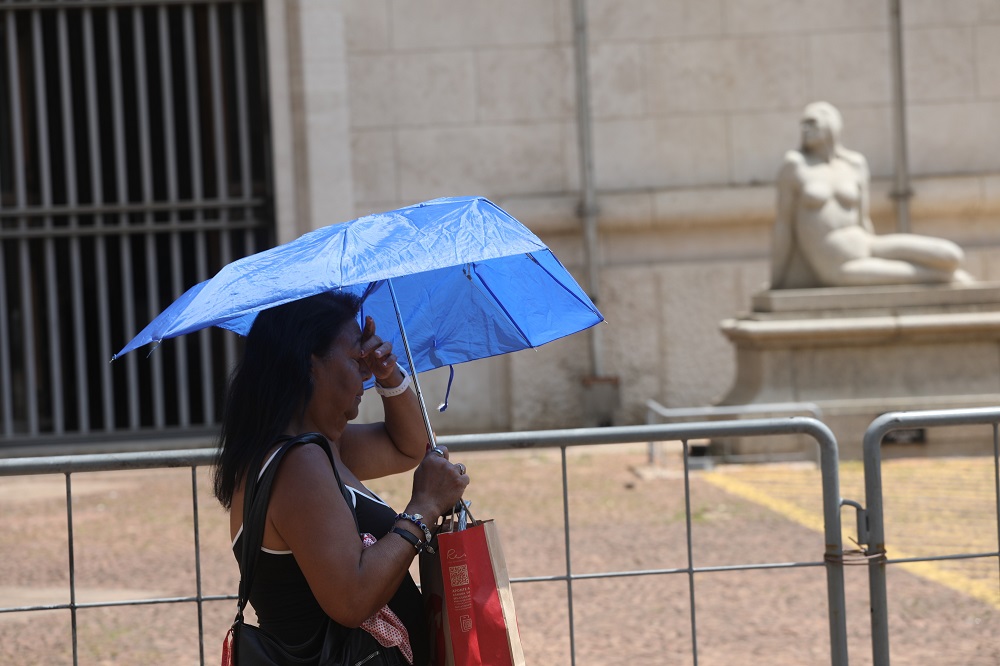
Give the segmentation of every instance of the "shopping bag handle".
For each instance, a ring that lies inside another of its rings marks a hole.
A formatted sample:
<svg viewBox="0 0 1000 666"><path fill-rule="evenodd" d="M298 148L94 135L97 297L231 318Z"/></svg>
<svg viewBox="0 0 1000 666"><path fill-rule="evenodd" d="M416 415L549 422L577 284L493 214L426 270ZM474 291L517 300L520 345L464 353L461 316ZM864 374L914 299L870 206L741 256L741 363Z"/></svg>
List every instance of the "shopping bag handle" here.
<svg viewBox="0 0 1000 666"><path fill-rule="evenodd" d="M455 504L452 510L452 514L455 515L455 519L457 524L454 531L463 531L467 529L470 519L473 525L476 521L469 510L472 501L466 500L461 500Z"/></svg>

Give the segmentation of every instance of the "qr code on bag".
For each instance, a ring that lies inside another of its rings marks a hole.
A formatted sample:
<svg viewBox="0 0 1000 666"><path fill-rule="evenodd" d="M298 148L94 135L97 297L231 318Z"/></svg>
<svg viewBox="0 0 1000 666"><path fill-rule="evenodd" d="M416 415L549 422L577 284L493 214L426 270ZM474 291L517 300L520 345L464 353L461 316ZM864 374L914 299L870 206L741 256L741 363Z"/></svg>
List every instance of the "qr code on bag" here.
<svg viewBox="0 0 1000 666"><path fill-rule="evenodd" d="M467 564L449 567L450 581L452 587L466 586L470 584Z"/></svg>

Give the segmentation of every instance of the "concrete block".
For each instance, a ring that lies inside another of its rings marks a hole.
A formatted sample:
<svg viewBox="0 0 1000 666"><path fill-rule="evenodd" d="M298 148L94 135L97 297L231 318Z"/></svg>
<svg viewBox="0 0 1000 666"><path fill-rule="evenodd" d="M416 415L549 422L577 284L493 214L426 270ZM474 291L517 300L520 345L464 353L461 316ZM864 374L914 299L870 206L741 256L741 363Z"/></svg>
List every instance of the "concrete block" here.
<svg viewBox="0 0 1000 666"><path fill-rule="evenodd" d="M1000 67L985 65L989 63L1000 63L1000 25L987 25L976 28L975 38L976 52L975 56L976 70L976 87L979 95L995 99L1000 97Z"/></svg>
<svg viewBox="0 0 1000 666"><path fill-rule="evenodd" d="M583 380L589 373L588 341L585 334L577 334L553 342L534 350L527 350L508 355L510 364L511 408L509 429L513 430L569 428L584 421Z"/></svg>
<svg viewBox="0 0 1000 666"><path fill-rule="evenodd" d="M650 108L665 113L715 112L737 110L773 110L798 105L808 81L804 57L805 41L801 36L768 35L727 39L678 41L649 46L648 65L651 74L649 82Z"/></svg>
<svg viewBox="0 0 1000 666"><path fill-rule="evenodd" d="M393 105L397 126L458 125L468 125L476 119L476 81L475 56L469 52L431 52L427 53L410 53L395 60L393 89L396 95Z"/></svg>
<svg viewBox="0 0 1000 666"><path fill-rule="evenodd" d="M792 112L765 112L750 114L734 114L730 120L731 154L733 179L737 182L746 183L772 182L781 165L781 156L789 145L794 145L798 135L796 114Z"/></svg>
<svg viewBox="0 0 1000 666"><path fill-rule="evenodd" d="M875 178L892 178L894 174L892 110L888 100L883 104L839 107L845 121L844 142L853 149L868 157L869 170ZM829 101L836 106L839 98L838 90ZM890 201L887 196L882 201Z"/></svg>
<svg viewBox="0 0 1000 666"><path fill-rule="evenodd" d="M476 99L476 118L488 122L525 122L545 120L570 120L576 116L573 52L568 46L554 45L541 47L529 47L518 49L496 49L480 51L476 59L476 81L481 82L471 98Z"/></svg>
<svg viewBox="0 0 1000 666"><path fill-rule="evenodd" d="M350 61L351 110L353 124L359 128L382 127L396 127L457 124L468 125L475 119L476 103L474 54L470 52L433 52L429 53L387 54L354 54Z"/></svg>
<svg viewBox="0 0 1000 666"><path fill-rule="evenodd" d="M839 0L833 3L826 0L725 0L726 32L733 34L745 33L756 34L771 32L787 33L792 32L809 32L821 26L826 30L841 32L846 29L868 28L873 29L885 28L888 21L888 11L884 5L863 0Z"/></svg>
<svg viewBox="0 0 1000 666"><path fill-rule="evenodd" d="M388 129L376 130L354 131L352 135L352 147L351 154L355 193L359 205L365 202L393 200L397 198L396 152L393 131Z"/></svg>
<svg viewBox="0 0 1000 666"><path fill-rule="evenodd" d="M649 112L646 100L646 69L643 60L643 47L639 44L598 42L592 46L589 58L589 67L591 74L591 111L594 118L604 119L638 117Z"/></svg>
<svg viewBox="0 0 1000 666"><path fill-rule="evenodd" d="M723 33L723 1L718 0L591 0L587 3L588 23L595 42L604 40L622 42L659 40L679 36L717 35Z"/></svg>
<svg viewBox="0 0 1000 666"><path fill-rule="evenodd" d="M601 283L601 294L599 308L608 322L602 325L602 347L606 368L612 368L614 375L622 379L620 387L620 398L626 412L626 422L641 422L643 415L643 405L646 400L661 393L662 381L658 360L664 354L660 306L662 299L659 282L645 267L622 267L605 271L605 276Z"/></svg>
<svg viewBox="0 0 1000 666"><path fill-rule="evenodd" d="M605 427L614 425L614 417L621 404L621 386L617 377L585 377L583 381L582 396L583 427Z"/></svg>
<svg viewBox="0 0 1000 666"><path fill-rule="evenodd" d="M720 319L739 308L745 296L737 291L741 283L737 268L723 264L693 264L657 270L662 298L661 348L664 352L662 363L664 377L663 404L670 406L682 406L706 404L717 400L731 384L734 374L734 356L728 342L719 333L717 326L709 323Z"/></svg>
<svg viewBox="0 0 1000 666"><path fill-rule="evenodd" d="M405 199L422 200L438 196L472 195L499 192L513 194L543 191L563 191L566 181L566 166L562 157L564 149L562 127L559 123L546 124L536 123L528 125L483 125L468 127L399 130L397 137L401 196Z"/></svg>
<svg viewBox="0 0 1000 666"><path fill-rule="evenodd" d="M839 106L883 104L890 104L892 91L891 64L888 33L883 29L844 33L821 33L808 35L809 66L812 77L811 91L813 99L822 99ZM857 122L845 122L845 127L854 128Z"/></svg>
<svg viewBox="0 0 1000 666"><path fill-rule="evenodd" d="M383 1L375 2L371 0L349 0L343 3L344 7L345 23L349 28L345 33L347 48L352 52L367 52L387 50L390 46L389 33L390 28L389 24L388 3Z"/></svg>
<svg viewBox="0 0 1000 666"><path fill-rule="evenodd" d="M909 151L911 171L914 175L923 174L991 172L996 169L996 157L1000 152L1000 134L995 131L996 122L1000 115L1000 102L981 102L964 104L911 105L908 110L908 121Z"/></svg>
<svg viewBox="0 0 1000 666"><path fill-rule="evenodd" d="M397 113L396 109L399 104L398 95L395 89L395 57L384 53L376 54L352 54L348 63L348 72L350 95L349 99L352 125L355 129L378 128L376 127L391 128L395 124Z"/></svg>
<svg viewBox="0 0 1000 666"><path fill-rule="evenodd" d="M481 2L469 2L465 0L426 0L416 3L405 0L391 0L390 11L392 46L396 49L455 48L473 49L494 46L517 46L555 43L559 30L556 21L556 0L507 0L503 3Z"/></svg>
<svg viewBox="0 0 1000 666"><path fill-rule="evenodd" d="M978 9L978 20L982 22L989 21L996 23L1000 21L1000 3L997 3L992 0L969 0L976 4ZM933 0L922 0L925 2L933 2Z"/></svg>
<svg viewBox="0 0 1000 666"><path fill-rule="evenodd" d="M718 183L729 181L728 152L725 137L725 120L723 116L669 116L637 121L597 121L594 125L594 151L599 157L595 165L595 179L601 189L626 189L649 188L656 182L682 186L710 182Z"/></svg>
<svg viewBox="0 0 1000 666"><path fill-rule="evenodd" d="M906 42L904 51L907 101L922 102L972 100L976 98L976 47L974 26L913 29L907 31L905 36Z"/></svg>
<svg viewBox="0 0 1000 666"><path fill-rule="evenodd" d="M951 0L946 3L942 3L937 0L906 0L904 6L902 14L904 28L964 24L975 24L980 18L982 5L996 5L989 0Z"/></svg>

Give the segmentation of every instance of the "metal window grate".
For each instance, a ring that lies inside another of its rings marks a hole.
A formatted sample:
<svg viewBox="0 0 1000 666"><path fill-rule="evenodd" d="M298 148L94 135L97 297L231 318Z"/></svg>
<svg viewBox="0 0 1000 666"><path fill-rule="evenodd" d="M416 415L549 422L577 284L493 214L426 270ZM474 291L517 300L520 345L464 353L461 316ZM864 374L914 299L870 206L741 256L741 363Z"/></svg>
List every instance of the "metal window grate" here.
<svg viewBox="0 0 1000 666"><path fill-rule="evenodd" d="M144 432L198 434L210 431L219 418L218 397L236 354L234 337L208 332L166 345L145 362L140 353L109 365L109 357L186 288L210 276L226 262L269 246L272 236L262 13L260 2L8 1L0 3L0 384L0 445L91 439Z"/></svg>

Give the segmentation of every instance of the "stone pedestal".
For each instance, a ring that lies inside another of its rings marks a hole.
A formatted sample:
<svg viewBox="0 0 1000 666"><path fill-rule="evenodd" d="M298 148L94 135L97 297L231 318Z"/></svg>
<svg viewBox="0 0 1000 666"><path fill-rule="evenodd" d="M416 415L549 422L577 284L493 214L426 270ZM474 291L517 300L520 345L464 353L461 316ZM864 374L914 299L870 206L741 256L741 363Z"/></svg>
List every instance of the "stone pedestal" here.
<svg viewBox="0 0 1000 666"><path fill-rule="evenodd" d="M860 459L862 436L873 419L884 412L1000 405L1000 283L983 283L951 287L944 285L806 289L764 291L753 296L753 311L739 318L722 321L721 329L735 347L737 374L733 386L720 405L813 402L822 410L822 419L836 435L842 459ZM911 442L887 445L883 455L904 453L908 455L954 454L992 451L991 433L981 429L948 428L908 434ZM725 443L726 449L743 454L776 450L749 439ZM801 447L801 441L778 445L790 451Z"/></svg>

